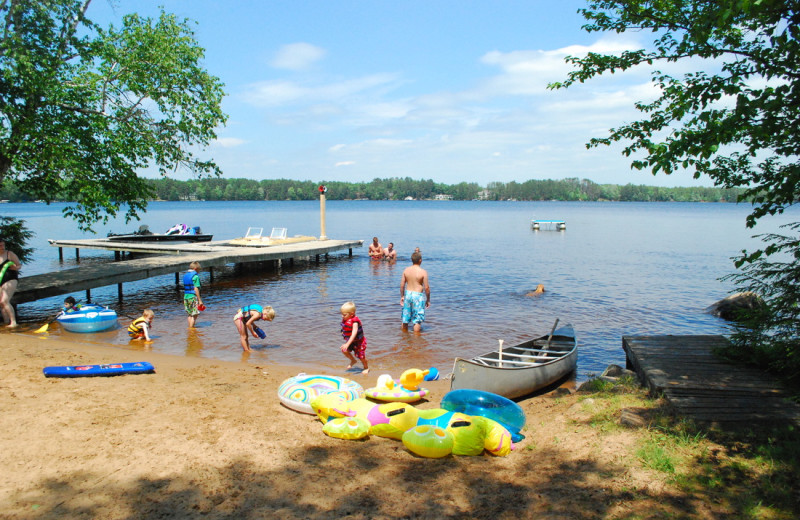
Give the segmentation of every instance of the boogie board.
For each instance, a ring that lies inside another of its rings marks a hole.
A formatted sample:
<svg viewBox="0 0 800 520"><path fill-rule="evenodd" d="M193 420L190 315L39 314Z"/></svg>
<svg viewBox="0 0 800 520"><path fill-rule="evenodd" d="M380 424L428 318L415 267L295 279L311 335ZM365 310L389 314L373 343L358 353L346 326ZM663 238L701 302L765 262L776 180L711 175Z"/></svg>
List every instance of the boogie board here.
<svg viewBox="0 0 800 520"><path fill-rule="evenodd" d="M44 368L43 372L46 377L81 377L104 376L113 376L126 374L149 373L155 373L155 368L150 362L133 362L131 363L124 363L70 366L53 366Z"/></svg>

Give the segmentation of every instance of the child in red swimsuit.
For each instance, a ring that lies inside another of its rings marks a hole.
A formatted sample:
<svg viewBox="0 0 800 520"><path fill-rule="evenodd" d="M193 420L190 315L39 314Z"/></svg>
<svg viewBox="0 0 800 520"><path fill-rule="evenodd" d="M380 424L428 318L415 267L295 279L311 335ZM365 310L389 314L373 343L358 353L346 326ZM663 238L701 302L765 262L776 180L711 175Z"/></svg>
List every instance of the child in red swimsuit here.
<svg viewBox="0 0 800 520"><path fill-rule="evenodd" d="M357 358L362 362L364 368L361 373L366 376L369 371L366 355L367 342L363 332L363 326L359 318L355 315L356 311L356 305L352 302L347 302L341 306L342 321L341 326L342 338L347 341L340 348L341 352L351 361L347 369L353 368L357 363Z"/></svg>

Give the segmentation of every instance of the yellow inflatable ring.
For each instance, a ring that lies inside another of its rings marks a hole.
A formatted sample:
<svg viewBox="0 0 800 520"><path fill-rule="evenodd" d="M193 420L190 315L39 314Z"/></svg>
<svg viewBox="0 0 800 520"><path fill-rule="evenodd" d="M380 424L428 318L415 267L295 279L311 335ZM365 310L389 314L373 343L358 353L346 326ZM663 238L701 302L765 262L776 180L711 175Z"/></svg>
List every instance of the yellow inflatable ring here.
<svg viewBox="0 0 800 520"><path fill-rule="evenodd" d="M364 393L363 386L353 381L342 377L323 375L307 375L303 373L287 379L280 386L277 393L282 404L289 408L302 413L314 414L310 404L312 400L321 395L328 394L338 395L347 401L362 397Z"/></svg>

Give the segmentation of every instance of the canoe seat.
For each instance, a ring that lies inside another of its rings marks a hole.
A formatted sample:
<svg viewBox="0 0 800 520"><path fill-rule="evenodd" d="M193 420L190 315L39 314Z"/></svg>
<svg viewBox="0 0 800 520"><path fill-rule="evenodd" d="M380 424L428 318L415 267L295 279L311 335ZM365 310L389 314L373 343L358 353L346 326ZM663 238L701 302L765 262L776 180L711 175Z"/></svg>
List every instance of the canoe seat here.
<svg viewBox="0 0 800 520"><path fill-rule="evenodd" d="M528 367L541 365L542 363L510 359L504 358L502 361L503 366L509 368L514 366L523 367ZM471 359L487 366L498 367L501 361L495 358L489 358L481 356L476 357Z"/></svg>

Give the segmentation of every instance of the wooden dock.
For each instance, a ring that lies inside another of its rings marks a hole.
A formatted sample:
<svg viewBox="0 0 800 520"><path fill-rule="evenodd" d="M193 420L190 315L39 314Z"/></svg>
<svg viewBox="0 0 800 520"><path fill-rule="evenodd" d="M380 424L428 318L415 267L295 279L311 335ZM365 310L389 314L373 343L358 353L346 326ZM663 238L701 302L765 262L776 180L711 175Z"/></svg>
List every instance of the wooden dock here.
<svg viewBox="0 0 800 520"><path fill-rule="evenodd" d="M122 299L122 284L167 274L175 274L177 283L178 273L186 270L190 261L199 261L203 270L223 267L229 264L238 264L287 261L291 263L296 259L313 258L317 261L333 252L344 250L351 256L353 248L362 247L363 240L317 240L263 247L240 247L228 245L223 242L149 244L114 242L102 239L89 239L68 241L50 241L53 247L74 247L79 259L79 248L87 248L114 251L117 261L123 253L147 253L148 256L126 260L77 267L44 274L20 277L18 289L11 302L16 305L41 299L81 291L87 291L87 301L91 301L90 289L117 284L119 298Z"/></svg>
<svg viewBox="0 0 800 520"><path fill-rule="evenodd" d="M693 335L689 336L623 336L622 341L628 368L635 371L643 383L653 395L663 396L673 409L680 414L701 423L711 423L719 426L766 422L792 422L800 426L800 405L786 399L787 395L771 376L757 369L724 361L712 353L713 348L725 345L728 340L722 335Z"/></svg>

